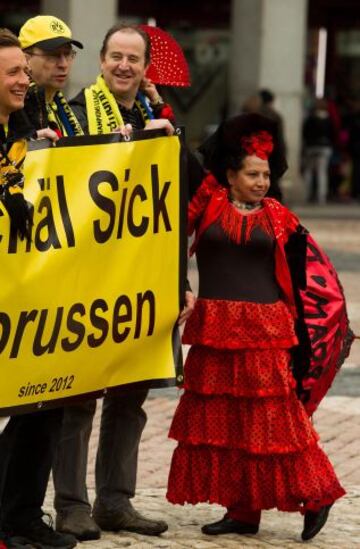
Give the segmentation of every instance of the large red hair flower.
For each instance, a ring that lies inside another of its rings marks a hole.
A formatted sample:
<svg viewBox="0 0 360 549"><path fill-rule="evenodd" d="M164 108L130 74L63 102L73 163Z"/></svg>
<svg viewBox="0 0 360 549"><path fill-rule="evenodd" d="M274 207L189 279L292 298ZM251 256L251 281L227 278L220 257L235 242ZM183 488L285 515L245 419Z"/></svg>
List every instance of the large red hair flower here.
<svg viewBox="0 0 360 549"><path fill-rule="evenodd" d="M268 160L271 153L272 153L274 146L272 135L268 132L263 130L256 133L241 138L241 146L244 151L249 155L254 155L264 160Z"/></svg>

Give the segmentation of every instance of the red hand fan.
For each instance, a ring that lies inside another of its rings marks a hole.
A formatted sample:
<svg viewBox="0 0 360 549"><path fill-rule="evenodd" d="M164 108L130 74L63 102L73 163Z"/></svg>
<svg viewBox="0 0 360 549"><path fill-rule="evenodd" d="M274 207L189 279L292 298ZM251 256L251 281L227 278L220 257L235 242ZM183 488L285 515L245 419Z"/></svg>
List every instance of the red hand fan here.
<svg viewBox="0 0 360 549"><path fill-rule="evenodd" d="M188 65L183 52L180 46L170 34L160 28L147 25L140 25L140 28L146 32L149 36L151 44L151 62L145 76L150 79L153 83L167 86L186 87L190 86L190 78Z"/></svg>

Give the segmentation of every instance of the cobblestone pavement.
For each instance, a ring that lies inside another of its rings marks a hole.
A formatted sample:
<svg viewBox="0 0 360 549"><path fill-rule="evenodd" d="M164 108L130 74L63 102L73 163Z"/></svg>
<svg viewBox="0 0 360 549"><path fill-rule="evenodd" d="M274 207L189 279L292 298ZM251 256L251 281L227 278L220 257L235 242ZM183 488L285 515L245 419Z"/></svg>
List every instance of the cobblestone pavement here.
<svg viewBox="0 0 360 549"><path fill-rule="evenodd" d="M223 510L219 507L202 504L195 507L172 506L165 501L167 476L171 456L175 443L167 438L167 432L178 398L178 392L176 388L153 390L146 403L148 422L141 442L139 462L138 489L134 504L144 514L168 520L170 530L157 539L123 532L118 534L104 534L100 541L81 543L84 549L109 549L127 547L142 549L159 548L185 548L210 549L250 547L255 548L279 547L284 548L298 548L301 542L302 518L298 514L269 511L263 513L260 533L255 536L244 536L230 535L212 538L201 534L200 525L221 518ZM337 378L328 397L322 403L314 418L315 427L319 431L324 448L334 465L347 494L344 498L338 501L332 510L326 527L311 543L311 548L342 549L360 548L360 346L360 342L355 342L350 356ZM360 335L360 294L359 290L360 262L360 209L333 208L329 219L329 209L306 208L299 211L304 224L325 249L337 267L348 301L348 308L353 330ZM99 424L99 412L96 417L91 443L88 482L91 497L94 498L94 466ZM49 486L45 509L52 512L53 488ZM191 275L193 287L197 288L193 269Z"/></svg>

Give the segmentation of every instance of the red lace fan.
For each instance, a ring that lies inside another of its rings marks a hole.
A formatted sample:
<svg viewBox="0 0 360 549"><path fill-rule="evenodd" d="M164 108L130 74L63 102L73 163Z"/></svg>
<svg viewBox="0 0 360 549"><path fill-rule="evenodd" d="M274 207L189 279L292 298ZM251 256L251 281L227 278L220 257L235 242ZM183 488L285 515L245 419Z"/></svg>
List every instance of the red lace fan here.
<svg viewBox="0 0 360 549"><path fill-rule="evenodd" d="M189 68L183 52L180 46L170 34L160 28L147 25L141 25L139 27L149 35L151 44L151 62L146 75L153 83L167 86L186 87L190 86L190 81Z"/></svg>

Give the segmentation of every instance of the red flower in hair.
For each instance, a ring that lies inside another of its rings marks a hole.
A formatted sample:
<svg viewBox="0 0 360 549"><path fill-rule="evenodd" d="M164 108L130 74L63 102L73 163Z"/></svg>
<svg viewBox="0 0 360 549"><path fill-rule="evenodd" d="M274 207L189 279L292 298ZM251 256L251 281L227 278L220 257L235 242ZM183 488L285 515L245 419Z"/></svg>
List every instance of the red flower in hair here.
<svg viewBox="0 0 360 549"><path fill-rule="evenodd" d="M266 131L262 130L249 136L243 136L241 139L241 146L245 151L249 155L254 155L264 160L268 160L269 157L273 150L274 146L272 135Z"/></svg>

